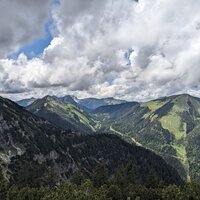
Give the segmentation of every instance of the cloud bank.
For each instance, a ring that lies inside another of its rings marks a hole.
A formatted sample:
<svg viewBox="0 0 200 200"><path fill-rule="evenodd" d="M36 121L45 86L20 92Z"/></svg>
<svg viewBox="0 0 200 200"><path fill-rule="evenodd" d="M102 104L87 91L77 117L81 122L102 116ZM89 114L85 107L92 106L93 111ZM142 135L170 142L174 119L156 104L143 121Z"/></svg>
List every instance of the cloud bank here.
<svg viewBox="0 0 200 200"><path fill-rule="evenodd" d="M193 0L170 0L166 1L162 0L141 0L137 2L130 0L104 0L100 1L96 0L75 0L71 1L67 0L61 0L59 5L54 6L51 11L51 16L54 22L53 39L50 45L46 48L41 56L28 61L26 56L21 54L17 60L7 59L4 58L0 59L0 92L15 97L30 95L44 95L48 92L58 95L63 95L67 93L73 93L79 96L91 96L104 97L113 96L130 100L140 100L149 99L176 93L189 92L193 94L198 95L200 79L200 16L199 12L200 8L200 2ZM35 15L29 11L30 19L20 17L22 27L17 29L17 22L13 22L10 26L11 33L17 32L18 40L13 36L9 36L6 28L1 27L0 42L2 47L0 51L2 55L16 48L41 33L48 13L49 1L23 1L23 6L27 6L33 10L39 6L40 8ZM37 19L41 19L41 27L36 25ZM9 41L3 38L6 34L10 37ZM16 2L14 1L2 1L6 4L5 2Z"/></svg>
<svg viewBox="0 0 200 200"><path fill-rule="evenodd" d="M0 3L0 56L2 57L13 51L17 50L23 45L42 35L44 31L44 24L48 18L48 13L50 4L50 0L1 0Z"/></svg>

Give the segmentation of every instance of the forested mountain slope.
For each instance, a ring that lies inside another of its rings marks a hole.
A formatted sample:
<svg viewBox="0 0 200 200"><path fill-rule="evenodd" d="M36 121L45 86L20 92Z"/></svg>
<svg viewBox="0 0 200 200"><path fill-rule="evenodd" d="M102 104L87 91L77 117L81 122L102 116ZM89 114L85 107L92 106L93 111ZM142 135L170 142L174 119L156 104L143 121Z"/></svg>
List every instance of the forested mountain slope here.
<svg viewBox="0 0 200 200"><path fill-rule="evenodd" d="M87 113L77 106L76 106L71 103L70 104L69 98L66 97L61 99L55 98L57 97L46 96L46 97L37 100L32 104L25 108L31 112L38 116L43 118L54 124L56 126L66 130L71 129L76 131L80 131L83 133L88 133L95 132L95 129L96 123Z"/></svg>
<svg viewBox="0 0 200 200"><path fill-rule="evenodd" d="M116 119L111 123L112 129L130 140L154 151L158 154L163 156L167 162L177 169L182 177L188 180L200 180L200 99L189 95L183 94L185 95L180 95L163 98L145 103L142 103L135 107L120 118Z"/></svg>

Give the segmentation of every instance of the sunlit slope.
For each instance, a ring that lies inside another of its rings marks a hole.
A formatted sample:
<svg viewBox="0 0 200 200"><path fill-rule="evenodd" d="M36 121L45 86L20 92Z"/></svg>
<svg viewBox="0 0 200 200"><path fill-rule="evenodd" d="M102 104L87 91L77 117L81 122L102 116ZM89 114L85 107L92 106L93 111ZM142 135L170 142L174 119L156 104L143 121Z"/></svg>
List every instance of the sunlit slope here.
<svg viewBox="0 0 200 200"><path fill-rule="evenodd" d="M177 169L182 177L188 180L195 179L200 179L200 167L198 163L200 154L199 148L200 144L196 141L200 141L200 99L184 94L160 99L141 104L120 119L113 123L112 128L124 134L132 140L137 142L163 156L167 162Z"/></svg>
<svg viewBox="0 0 200 200"><path fill-rule="evenodd" d="M58 99L48 96L34 102L33 104L27 107L27 110L49 121L55 125L60 127L64 129L70 129L83 132L86 133L95 132L95 130L96 122L87 114L84 111L77 107L69 103L63 103L58 100Z"/></svg>

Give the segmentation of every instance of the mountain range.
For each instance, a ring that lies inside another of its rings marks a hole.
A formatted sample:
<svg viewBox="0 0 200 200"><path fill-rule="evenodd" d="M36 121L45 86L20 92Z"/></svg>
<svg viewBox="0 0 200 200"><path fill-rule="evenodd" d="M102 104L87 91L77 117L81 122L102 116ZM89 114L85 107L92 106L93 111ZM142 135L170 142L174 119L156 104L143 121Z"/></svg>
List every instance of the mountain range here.
<svg viewBox="0 0 200 200"><path fill-rule="evenodd" d="M146 102L128 102L121 100L116 100L112 98L104 99L96 99L92 98L83 100L77 100L77 98L72 96L67 96L62 98L52 97L48 96L37 100L25 108L30 112L49 121L58 127L66 130L71 129L77 133L82 133L87 134L107 132L108 133L116 134L129 143L133 143L137 145L150 150L163 157L167 163L175 168L183 179L188 181L195 180L200 181L200 132L200 99L186 94L182 94L158 99Z"/></svg>
<svg viewBox="0 0 200 200"><path fill-rule="evenodd" d="M126 101L124 100L116 99L112 97L99 99L97 98L88 98L80 99L75 96L67 95L63 97L51 96L56 99L63 103L69 103L81 108L88 111L91 110L93 110L101 106L112 105L120 104L122 103L126 103ZM17 104L23 107L26 107L30 105L37 99L33 97L32 98L24 99L16 101Z"/></svg>
<svg viewBox="0 0 200 200"><path fill-rule="evenodd" d="M74 172L80 169L90 176L94 168L100 163L104 162L108 166L110 177L114 173L117 168L122 165L131 161L138 167L141 180L145 181L146 179L152 172L167 184L181 184L182 180L176 171L159 156L149 150L127 142L112 134L90 134L86 135L64 130L57 128L49 122L27 111L15 103L7 99L0 98L0 168L5 178L15 184L24 186L31 185L36 182L36 186L45 184L46 182L50 183L52 180L58 183L62 180L67 181ZM45 97L44 100L48 101L53 99L49 97ZM38 105L36 100L32 105Z"/></svg>
<svg viewBox="0 0 200 200"><path fill-rule="evenodd" d="M36 99L37 98L32 98L34 97L27 99L23 99L16 102L17 104L23 107L25 107L33 103Z"/></svg>

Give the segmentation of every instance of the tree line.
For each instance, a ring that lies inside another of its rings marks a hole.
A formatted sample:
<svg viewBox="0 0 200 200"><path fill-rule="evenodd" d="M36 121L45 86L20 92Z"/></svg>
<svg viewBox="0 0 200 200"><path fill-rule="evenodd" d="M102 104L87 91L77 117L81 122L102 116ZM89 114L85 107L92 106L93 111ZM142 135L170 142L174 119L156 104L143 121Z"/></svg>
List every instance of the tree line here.
<svg viewBox="0 0 200 200"><path fill-rule="evenodd" d="M110 178L107 167L105 163L101 163L95 168L90 176L86 175L83 170L76 171L71 177L69 182L60 182L59 184L55 184L52 178L48 178L53 176L50 172L44 174L48 181L39 180L43 185L35 180L30 180L27 182L25 178L26 174L21 174L22 180L14 184L5 180L2 174L0 176L0 199L3 200L177 200L200 200L200 184L195 183L191 183L176 185L168 185L153 172L152 170L146 178L144 182L141 178L137 167L134 163L130 162L129 163L118 168L115 174ZM30 177L34 178L34 176L28 176Z"/></svg>

